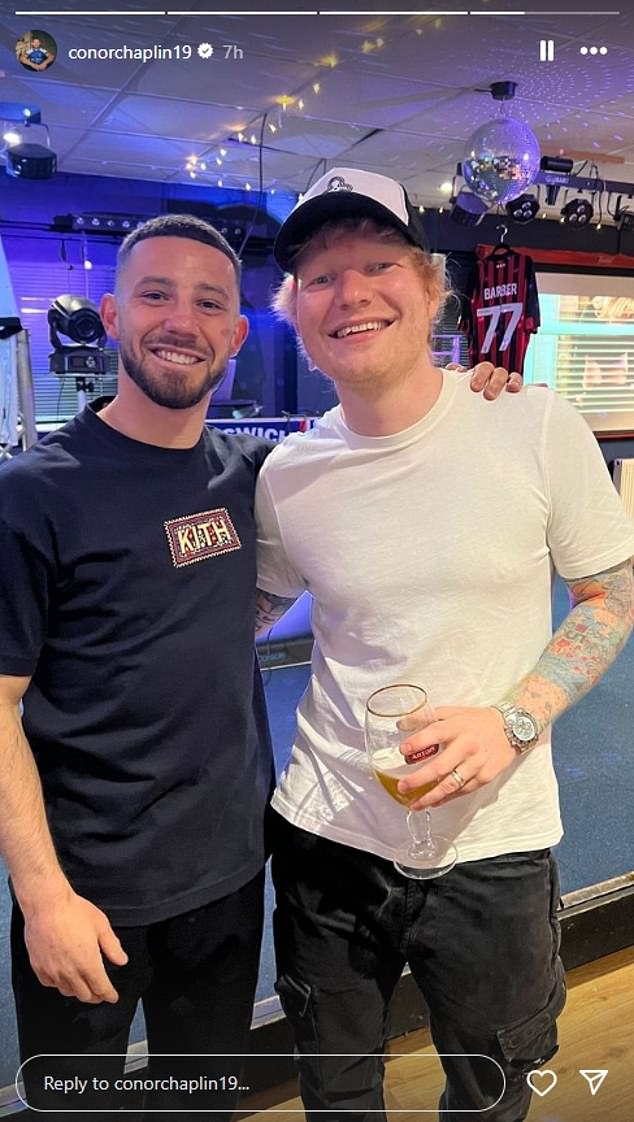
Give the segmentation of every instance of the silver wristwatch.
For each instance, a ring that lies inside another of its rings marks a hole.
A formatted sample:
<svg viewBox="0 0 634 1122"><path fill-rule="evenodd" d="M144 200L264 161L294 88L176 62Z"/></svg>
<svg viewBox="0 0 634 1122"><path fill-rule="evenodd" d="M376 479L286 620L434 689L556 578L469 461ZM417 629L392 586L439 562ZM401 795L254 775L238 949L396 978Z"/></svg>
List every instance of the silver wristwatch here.
<svg viewBox="0 0 634 1122"><path fill-rule="evenodd" d="M510 744L519 754L523 754L530 750L537 742L539 738L539 730L536 720L528 711L509 702L501 702L492 706L502 715L505 727L505 732Z"/></svg>

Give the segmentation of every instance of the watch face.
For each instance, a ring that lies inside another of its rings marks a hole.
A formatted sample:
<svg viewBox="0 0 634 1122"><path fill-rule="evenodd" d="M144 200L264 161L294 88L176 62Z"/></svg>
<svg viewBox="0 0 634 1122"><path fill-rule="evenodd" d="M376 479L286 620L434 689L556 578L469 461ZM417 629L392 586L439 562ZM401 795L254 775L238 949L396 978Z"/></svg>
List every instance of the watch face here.
<svg viewBox="0 0 634 1122"><path fill-rule="evenodd" d="M517 712L511 717L510 722L514 734L520 741L527 742L534 739L536 731L532 718L527 714Z"/></svg>

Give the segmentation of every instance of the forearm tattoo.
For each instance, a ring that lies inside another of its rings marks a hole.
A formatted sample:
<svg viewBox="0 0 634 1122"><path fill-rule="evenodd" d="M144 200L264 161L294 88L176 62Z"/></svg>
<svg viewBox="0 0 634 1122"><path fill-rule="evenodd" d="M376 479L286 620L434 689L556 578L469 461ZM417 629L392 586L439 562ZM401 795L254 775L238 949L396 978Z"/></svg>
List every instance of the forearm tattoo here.
<svg viewBox="0 0 634 1122"><path fill-rule="evenodd" d="M294 602L295 598L284 598L262 590L258 588L256 592L256 611L255 626L256 634L262 630L272 627Z"/></svg>
<svg viewBox="0 0 634 1122"><path fill-rule="evenodd" d="M569 614L554 635L535 667L506 697L514 703L527 709L543 728L578 701L596 684L625 645L634 625L634 580L631 560L624 564L595 575L567 582L573 605Z"/></svg>

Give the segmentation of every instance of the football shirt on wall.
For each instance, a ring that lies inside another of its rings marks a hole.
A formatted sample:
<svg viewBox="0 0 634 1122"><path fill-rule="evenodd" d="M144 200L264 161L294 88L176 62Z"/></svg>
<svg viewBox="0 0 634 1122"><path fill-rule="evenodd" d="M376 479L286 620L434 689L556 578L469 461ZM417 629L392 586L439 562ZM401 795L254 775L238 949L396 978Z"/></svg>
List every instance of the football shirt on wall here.
<svg viewBox="0 0 634 1122"><path fill-rule="evenodd" d="M530 337L539 327L539 304L533 262L529 256L504 246L491 252L478 246L476 263L464 288L460 326L467 336L470 360L474 364L482 360L490 360L494 365L521 372Z"/></svg>

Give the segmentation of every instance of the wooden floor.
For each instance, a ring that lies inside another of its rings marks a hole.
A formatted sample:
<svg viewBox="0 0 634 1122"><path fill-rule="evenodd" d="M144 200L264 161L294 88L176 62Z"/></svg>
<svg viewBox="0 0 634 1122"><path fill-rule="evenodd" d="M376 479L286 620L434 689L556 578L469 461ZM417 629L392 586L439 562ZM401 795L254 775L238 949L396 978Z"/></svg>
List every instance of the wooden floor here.
<svg viewBox="0 0 634 1122"><path fill-rule="evenodd" d="M552 1091L542 1097L534 1095L527 1122L634 1122L634 946L574 971L568 977L569 993L567 1005L559 1021L560 1051L546 1067L557 1075L557 1082ZM436 1122L435 1108L443 1083L442 1073L427 1032L421 1031L392 1042L390 1052L402 1054L387 1062L386 1099L390 1122ZM243 1100L244 1112L236 1118L261 1122L301 1122L303 1114L295 1085L291 1083L250 1100ZM587 1083L579 1074L579 1069L598 1069L607 1068L609 1073L596 1095L592 1097Z"/></svg>

